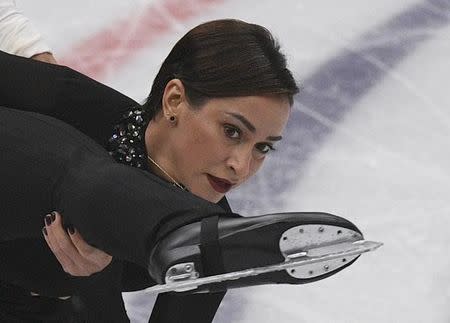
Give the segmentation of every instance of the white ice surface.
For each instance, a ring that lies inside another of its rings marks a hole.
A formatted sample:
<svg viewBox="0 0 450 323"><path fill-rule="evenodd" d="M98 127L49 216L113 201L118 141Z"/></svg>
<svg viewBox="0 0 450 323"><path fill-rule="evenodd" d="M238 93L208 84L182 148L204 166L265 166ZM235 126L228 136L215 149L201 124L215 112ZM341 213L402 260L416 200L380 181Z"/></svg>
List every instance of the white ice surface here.
<svg viewBox="0 0 450 323"><path fill-rule="evenodd" d="M447 307L450 302L450 258L446 247L450 244L450 207L448 201L450 189L450 104L448 80L450 73L450 30L449 26L431 31L432 35L394 68L386 71L383 79L367 92L339 122L329 124L334 130L320 145L319 149L297 170L291 169L293 188L283 198L283 206L277 211L302 210L320 210L342 215L357 224L367 238L386 243L379 251L364 256L346 270L325 280L302 286L267 286L230 291L221 305L214 323L230 322L343 323L450 322L450 312ZM354 42L362 35L421 1L362 1L352 0L338 1L277 1L273 0L247 1L217 1L216 7L175 26L171 33L163 35L158 41L136 53L131 61L108 73L102 81L139 101L145 97L160 63L176 40L186 31L200 22L216 18L234 17L265 25L277 35L289 59L290 65L299 80L305 80L328 60L343 49L362 45ZM110 0L65 2L17 0L18 4L44 33L55 50L55 55L68 52L71 46L122 17L156 1L135 0L131 1ZM147 322L153 298L139 293L127 293L125 297L132 322ZM277 179L261 173L268 183ZM257 201L259 196L247 196Z"/></svg>

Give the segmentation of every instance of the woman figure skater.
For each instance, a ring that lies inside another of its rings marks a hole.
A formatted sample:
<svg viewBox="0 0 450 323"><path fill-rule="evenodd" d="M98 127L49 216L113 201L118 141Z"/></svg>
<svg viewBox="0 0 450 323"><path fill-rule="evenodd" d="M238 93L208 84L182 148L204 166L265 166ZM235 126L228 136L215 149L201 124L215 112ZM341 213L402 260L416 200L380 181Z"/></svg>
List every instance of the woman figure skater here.
<svg viewBox="0 0 450 323"><path fill-rule="evenodd" d="M0 105L7 107L0 109L2 142L1 176L4 180L1 191L1 209L5 222L0 232L2 253L2 292L15 294L17 303L9 307L1 306L1 315L12 321L65 321L77 311L82 313L81 321L125 321L126 317L120 297L120 291L141 289L162 282L167 265L164 257L173 241L188 245L193 241L200 246L199 253L182 254L180 260L194 262L204 275L208 275L278 262L282 260L274 245L276 240L263 241L267 232L251 228L258 227L277 233L303 223L330 223L357 230L349 221L330 215L296 217L285 215L242 218L232 214L224 194L241 184L258 171L266 155L280 139L289 115L293 96L298 90L279 48L268 31L260 26L233 20L221 20L203 24L189 31L174 47L162 65L146 102L142 106L113 90L65 67L36 62L0 53ZM213 293L184 295L166 294L159 296L150 322L190 321L210 322L229 285L211 286ZM81 237L85 238L102 263L114 259L104 270L88 277L68 276L62 268L77 275L91 274L95 270L77 266L81 246L88 246ZM240 285L267 283L303 283L327 277L336 270L310 280L295 279L284 273L275 273ZM266 252L250 257L252 248L262 243ZM176 303L187 305L176 315L169 310ZM57 209L64 217L66 232L59 213L43 215ZM229 239L218 239L226 231Z"/></svg>

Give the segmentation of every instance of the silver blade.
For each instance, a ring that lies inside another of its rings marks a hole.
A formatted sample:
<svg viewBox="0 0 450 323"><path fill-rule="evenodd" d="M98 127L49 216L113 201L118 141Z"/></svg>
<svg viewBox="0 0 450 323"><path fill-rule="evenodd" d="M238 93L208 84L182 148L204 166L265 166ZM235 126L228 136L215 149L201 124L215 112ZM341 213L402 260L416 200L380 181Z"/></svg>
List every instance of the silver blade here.
<svg viewBox="0 0 450 323"><path fill-rule="evenodd" d="M182 291L194 289L202 285L238 279L246 277L255 276L266 273L284 270L288 269L326 261L343 257L357 255L368 252L373 251L382 246L382 243L372 241L360 240L360 241L344 243L339 244L339 251L314 257L301 256L297 258L292 258L282 263L273 265L246 269L244 270L217 275L199 278L192 280L182 281L153 286L144 290L145 293L160 293L172 291Z"/></svg>

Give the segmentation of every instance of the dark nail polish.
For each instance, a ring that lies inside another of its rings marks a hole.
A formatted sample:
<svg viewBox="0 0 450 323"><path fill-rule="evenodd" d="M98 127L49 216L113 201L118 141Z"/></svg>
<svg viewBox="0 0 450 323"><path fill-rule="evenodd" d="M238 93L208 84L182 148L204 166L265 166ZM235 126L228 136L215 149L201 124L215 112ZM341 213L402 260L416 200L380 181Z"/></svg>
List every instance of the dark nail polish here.
<svg viewBox="0 0 450 323"><path fill-rule="evenodd" d="M47 236L47 231L45 227L44 228L43 226L42 231L45 236Z"/></svg>
<svg viewBox="0 0 450 323"><path fill-rule="evenodd" d="M70 226L67 227L67 232L68 230L69 234L74 234L75 232L75 231L74 227L70 225Z"/></svg>
<svg viewBox="0 0 450 323"><path fill-rule="evenodd" d="M50 214L51 220L52 223L54 221L56 217L56 214L53 210Z"/></svg>
<svg viewBox="0 0 450 323"><path fill-rule="evenodd" d="M52 222L51 215L47 214L45 217L45 222L47 226L51 225Z"/></svg>

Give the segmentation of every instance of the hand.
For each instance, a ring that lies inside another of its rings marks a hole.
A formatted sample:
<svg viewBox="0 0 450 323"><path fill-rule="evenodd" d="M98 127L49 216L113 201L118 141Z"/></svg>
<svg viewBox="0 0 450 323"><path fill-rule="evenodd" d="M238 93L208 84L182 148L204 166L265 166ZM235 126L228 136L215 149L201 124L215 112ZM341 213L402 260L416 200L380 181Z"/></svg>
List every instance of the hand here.
<svg viewBox="0 0 450 323"><path fill-rule="evenodd" d="M44 62L53 64L57 64L57 62L52 53L48 52L44 52L44 53L37 54L32 56L31 58L36 60Z"/></svg>
<svg viewBox="0 0 450 323"><path fill-rule="evenodd" d="M56 212L46 215L44 220L45 226L43 230L44 237L48 245L66 273L68 273L73 276L88 276L101 271L108 266L112 259L112 257L106 253L89 245L73 227L65 231L62 224L62 218L60 214Z"/></svg>

